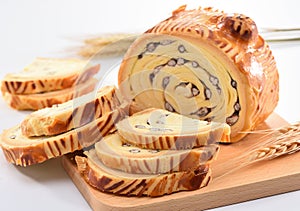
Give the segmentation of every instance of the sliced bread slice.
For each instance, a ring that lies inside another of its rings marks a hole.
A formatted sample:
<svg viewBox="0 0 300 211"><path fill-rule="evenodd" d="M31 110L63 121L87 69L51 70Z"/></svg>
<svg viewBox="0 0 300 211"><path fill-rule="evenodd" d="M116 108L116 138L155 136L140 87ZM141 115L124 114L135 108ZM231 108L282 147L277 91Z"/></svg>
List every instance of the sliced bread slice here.
<svg viewBox="0 0 300 211"><path fill-rule="evenodd" d="M84 125L100 117L106 113L110 112L121 104L116 96L116 86L106 86L101 88L95 93L93 92L74 99L64 103L55 105L49 108L40 109L40 110L33 112L26 117L21 124L22 134L29 137L31 136L56 135Z"/></svg>
<svg viewBox="0 0 300 211"><path fill-rule="evenodd" d="M43 58L36 58L31 64L26 67L20 72L7 74L2 81L1 86L1 91L5 93L18 94L32 94L52 91L56 90L60 90L72 87L77 84L85 82L98 72L100 68L99 64L94 66L90 65L88 60L72 59L65 59Z"/></svg>
<svg viewBox="0 0 300 211"><path fill-rule="evenodd" d="M104 165L98 158L95 150L93 149L86 153L87 157L76 156L75 158L79 171L90 185L101 191L118 195L133 196L149 196L154 197L186 190L194 190L206 187L211 178L211 171L208 165L204 165L193 171L176 172L168 174L155 174L151 175L139 174L131 174L109 168Z"/></svg>
<svg viewBox="0 0 300 211"><path fill-rule="evenodd" d="M117 127L119 135L121 136L124 142L127 142L139 147L150 149L191 149L195 147L199 147L219 142L225 142L229 140L230 136L230 127L225 123L209 122L196 119L192 119L179 114L170 112L166 110L150 108L128 117L117 123L116 127Z"/></svg>
<svg viewBox="0 0 300 211"><path fill-rule="evenodd" d="M189 150L153 150L137 148L127 143L123 144L118 134L114 133L105 137L99 142L95 143L95 149L98 157L102 163L108 167L129 173L138 174L156 174L195 170L201 165L210 163L217 155L219 148L216 144Z"/></svg>
<svg viewBox="0 0 300 211"><path fill-rule="evenodd" d="M111 132L115 131L114 123L121 118L122 114L121 110L114 110L114 111L107 113L101 117L79 128L54 136L27 137L22 134L20 124L14 127L4 131L1 135L0 140L0 145L8 162L22 166L26 166L43 162L51 158L57 157L67 153L87 147L102 139L106 135Z"/></svg>
<svg viewBox="0 0 300 211"><path fill-rule="evenodd" d="M65 90L60 90L42 93L22 95L23 94L12 94L7 92L3 92L3 97L7 104L12 108L19 110L37 110L66 102L72 99L86 94L94 90L97 84L97 80L93 78L89 79L89 80L74 87L63 89Z"/></svg>

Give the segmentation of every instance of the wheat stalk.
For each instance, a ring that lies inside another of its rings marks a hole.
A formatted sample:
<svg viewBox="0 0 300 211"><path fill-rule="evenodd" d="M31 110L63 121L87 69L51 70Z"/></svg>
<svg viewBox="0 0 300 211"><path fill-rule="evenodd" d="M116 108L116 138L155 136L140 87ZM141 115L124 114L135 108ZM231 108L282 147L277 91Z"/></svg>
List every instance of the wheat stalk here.
<svg viewBox="0 0 300 211"><path fill-rule="evenodd" d="M258 150L251 155L249 160L251 163L263 160L268 160L273 159L277 157L285 155L294 153L300 150L300 139L297 139L299 140L285 142L272 145Z"/></svg>
<svg viewBox="0 0 300 211"><path fill-rule="evenodd" d="M116 33L114 34L103 34L93 38L85 39L84 41L84 45L82 46L78 52L79 55L86 58L97 56L116 56L124 54L136 38L138 34Z"/></svg>
<svg viewBox="0 0 300 211"><path fill-rule="evenodd" d="M296 152L300 150L300 122L297 122L297 123L284 127L276 129L277 130L273 131L275 135L267 140L269 144L251 152L248 156L249 160L249 164L252 163L259 161L266 160L270 160L280 156L291 154Z"/></svg>
<svg viewBox="0 0 300 211"><path fill-rule="evenodd" d="M250 132L252 134L262 134L264 135L260 138L264 140L262 143L259 139L257 144L251 147L248 152L234 159L227 163L220 165L214 170L219 173L216 173L215 178L219 178L238 170L249 165L262 161L268 161L278 157L291 154L300 151L300 122L275 129L270 129L254 131Z"/></svg>

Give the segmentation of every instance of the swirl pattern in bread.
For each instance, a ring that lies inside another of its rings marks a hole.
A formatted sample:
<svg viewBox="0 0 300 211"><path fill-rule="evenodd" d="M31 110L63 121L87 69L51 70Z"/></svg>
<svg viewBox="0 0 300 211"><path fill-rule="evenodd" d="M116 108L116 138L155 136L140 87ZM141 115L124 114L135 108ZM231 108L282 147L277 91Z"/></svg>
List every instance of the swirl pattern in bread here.
<svg viewBox="0 0 300 211"><path fill-rule="evenodd" d="M275 61L270 48L258 32L255 22L247 16L240 14L230 14L210 8L201 8L193 10L186 10L185 5L173 12L172 16L159 23L142 35L131 45L124 58L119 71L118 81L121 92L127 99L132 100L132 113L151 107L162 108L194 118L209 121L225 122L231 126L231 141L235 142L240 140L245 136L247 131L251 130L266 119L273 111L278 101L278 73Z"/></svg>

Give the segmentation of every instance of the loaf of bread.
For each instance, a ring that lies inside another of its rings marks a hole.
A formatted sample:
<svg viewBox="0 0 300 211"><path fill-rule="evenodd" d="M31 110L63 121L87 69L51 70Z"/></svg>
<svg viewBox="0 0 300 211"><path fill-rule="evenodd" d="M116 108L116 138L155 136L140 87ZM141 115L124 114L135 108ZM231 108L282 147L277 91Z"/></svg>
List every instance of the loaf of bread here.
<svg viewBox="0 0 300 211"><path fill-rule="evenodd" d="M189 118L179 114L167 111L168 110L150 108L136 113L129 117L125 118L116 124L116 126L118 133L124 141L138 147L150 149L191 149L195 147L199 147L219 142L229 142L230 136L230 127L225 123L209 122L201 120Z"/></svg>
<svg viewBox="0 0 300 211"><path fill-rule="evenodd" d="M255 22L247 16L240 14L230 14L210 8L201 8L187 11L184 5L173 12L172 16L161 22L136 39L127 52L121 64L118 77L118 82L121 92L128 100L132 100L132 112L143 110L151 107L162 108L194 118L208 121L225 122L231 126L231 142L239 141L251 130L266 119L273 111L278 101L279 88L278 73L275 61L270 48L258 32ZM220 141L227 142L228 139Z"/></svg>
<svg viewBox="0 0 300 211"><path fill-rule="evenodd" d="M109 168L102 163L98 158L95 149L92 149L85 153L87 157L76 156L75 158L79 171L90 185L101 191L118 195L133 196L149 196L154 197L186 190L195 190L206 186L209 182L211 178L211 171L208 165L199 166L196 170L190 171L175 172L167 174L131 174Z"/></svg>
<svg viewBox="0 0 300 211"><path fill-rule="evenodd" d="M93 91L96 87L98 80L92 78L87 81L79 84L73 87L68 88L61 90L47 92L43 93L31 94L12 94L8 92L3 92L3 97L7 104L11 107L18 110L36 110L52 106L58 104L66 102L72 99L88 93Z"/></svg>
<svg viewBox="0 0 300 211"><path fill-rule="evenodd" d="M56 135L68 131L72 129L77 128L86 124L117 108L120 104L120 103L116 95L116 86L106 86L98 89L96 93L92 92L90 93L61 104L57 104L51 107L47 108L41 109L30 114L22 121L21 126L22 131L23 135L28 136L40 136L47 135L45 136Z"/></svg>
<svg viewBox="0 0 300 211"><path fill-rule="evenodd" d="M88 60L70 59L39 58L38 58L20 72L7 74L3 79L1 83L1 89L2 93L7 93L19 95L27 94L31 94L54 91L55 90L60 90L72 87L88 80L98 72L100 68L100 65L93 66L89 64Z"/></svg>
<svg viewBox="0 0 300 211"><path fill-rule="evenodd" d="M0 138L0 145L8 162L22 166L26 166L43 162L51 158L58 157L67 153L82 149L83 147L87 147L102 139L105 135L115 131L115 122L122 118L122 112L117 109L103 115L103 116L83 126L55 136L26 137L22 134L20 124L14 127L3 131Z"/></svg>
<svg viewBox="0 0 300 211"><path fill-rule="evenodd" d="M199 166L209 164L212 160L216 158L219 148L219 146L215 144L189 150L162 150L144 149L133 146L127 143L122 142L117 132L114 134L108 135L95 144L95 150L99 160L107 167L129 173L136 174L158 174L175 172L196 170Z"/></svg>

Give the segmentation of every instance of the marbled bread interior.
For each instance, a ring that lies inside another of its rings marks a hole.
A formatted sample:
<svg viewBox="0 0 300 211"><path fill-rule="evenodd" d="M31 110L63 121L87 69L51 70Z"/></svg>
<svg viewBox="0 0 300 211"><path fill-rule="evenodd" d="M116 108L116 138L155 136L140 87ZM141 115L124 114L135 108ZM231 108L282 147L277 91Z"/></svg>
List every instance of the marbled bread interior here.
<svg viewBox="0 0 300 211"><path fill-rule="evenodd" d="M172 12L171 16L148 30L138 38L132 44L124 57L119 70L118 82L121 92L127 99L132 101L134 106L133 112L140 111L152 107L161 108L193 118L209 121L225 122L231 126L231 142L239 141L248 133L244 133L251 130L262 122L272 113L278 102L279 88L278 73L275 60L268 45L259 34L255 22L250 18L241 14L231 14L210 8L202 8L187 10L185 5Z"/></svg>

